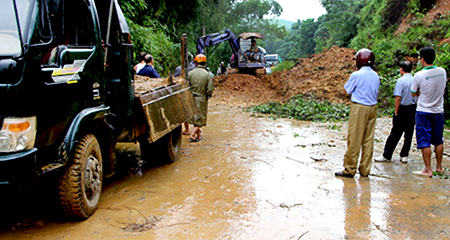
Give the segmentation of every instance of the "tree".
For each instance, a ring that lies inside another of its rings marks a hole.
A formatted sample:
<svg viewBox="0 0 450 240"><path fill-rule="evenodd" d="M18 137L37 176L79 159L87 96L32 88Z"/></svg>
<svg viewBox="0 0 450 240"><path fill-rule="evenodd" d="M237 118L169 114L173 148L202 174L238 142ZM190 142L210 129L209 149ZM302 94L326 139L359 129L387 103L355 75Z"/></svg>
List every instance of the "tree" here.
<svg viewBox="0 0 450 240"><path fill-rule="evenodd" d="M358 15L363 6L364 0L321 0L322 6L326 9L327 13L325 17L323 25L328 29L329 37L327 43L327 47L331 47L333 45L337 45L341 47L347 47L352 39L357 35L358 24L359 22Z"/></svg>

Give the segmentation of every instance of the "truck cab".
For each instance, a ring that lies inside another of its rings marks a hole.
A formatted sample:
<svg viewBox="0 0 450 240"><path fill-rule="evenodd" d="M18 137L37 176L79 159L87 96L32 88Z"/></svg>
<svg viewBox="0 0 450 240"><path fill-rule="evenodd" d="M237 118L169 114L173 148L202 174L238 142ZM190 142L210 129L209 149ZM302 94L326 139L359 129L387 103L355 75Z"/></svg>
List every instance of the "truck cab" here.
<svg viewBox="0 0 450 240"><path fill-rule="evenodd" d="M146 146L163 138L171 150L181 148L172 146L180 143L181 124L195 113L191 106L195 105L187 87L180 85L153 91L153 95L143 98L135 96L134 75L131 64L133 49L129 28L117 0L15 0L3 2L0 12L7 21L0 21L0 101L3 105L0 109L0 185L24 186L32 183L46 173L54 172L59 178L61 203L65 213L84 220L95 212L101 193L103 177L114 174L114 148L117 142L139 142ZM171 160L176 160L176 154L172 151ZM174 128L178 132L172 136Z"/></svg>

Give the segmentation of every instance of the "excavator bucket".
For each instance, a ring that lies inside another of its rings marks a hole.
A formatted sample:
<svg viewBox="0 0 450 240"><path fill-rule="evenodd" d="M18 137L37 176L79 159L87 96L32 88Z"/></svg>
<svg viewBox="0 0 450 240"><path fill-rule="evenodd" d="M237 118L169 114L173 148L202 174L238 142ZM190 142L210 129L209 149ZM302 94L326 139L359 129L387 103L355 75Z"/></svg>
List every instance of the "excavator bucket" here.
<svg viewBox="0 0 450 240"><path fill-rule="evenodd" d="M239 70L236 68L229 68L227 73L230 74L235 74L239 73Z"/></svg>
<svg viewBox="0 0 450 240"><path fill-rule="evenodd" d="M266 75L266 69L264 68L258 68L260 69L256 69L255 72L257 76Z"/></svg>

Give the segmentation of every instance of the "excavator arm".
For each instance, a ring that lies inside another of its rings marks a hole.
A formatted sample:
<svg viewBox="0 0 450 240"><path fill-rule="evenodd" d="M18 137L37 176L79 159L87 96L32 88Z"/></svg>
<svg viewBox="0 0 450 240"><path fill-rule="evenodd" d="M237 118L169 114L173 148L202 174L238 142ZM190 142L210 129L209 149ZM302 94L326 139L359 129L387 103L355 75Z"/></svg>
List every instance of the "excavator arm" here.
<svg viewBox="0 0 450 240"><path fill-rule="evenodd" d="M239 49L239 44L236 38L236 35L228 29L227 29L222 33L215 33L206 35L198 38L197 43L197 54L204 54L204 48L212 46L228 40L232 49L233 53L237 56Z"/></svg>

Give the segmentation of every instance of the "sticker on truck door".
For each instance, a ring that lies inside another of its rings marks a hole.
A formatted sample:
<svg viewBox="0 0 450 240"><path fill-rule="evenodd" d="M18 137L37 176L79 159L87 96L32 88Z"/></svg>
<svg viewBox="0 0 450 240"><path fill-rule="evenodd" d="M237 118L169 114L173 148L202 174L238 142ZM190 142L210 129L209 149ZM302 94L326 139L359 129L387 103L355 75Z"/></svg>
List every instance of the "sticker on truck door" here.
<svg viewBox="0 0 450 240"><path fill-rule="evenodd" d="M53 80L57 83L61 83L65 82L70 83L77 83L77 82L80 78L79 74L77 73L83 72L84 66L87 60L79 59L78 60L74 60L73 64L68 64L64 65L62 69L57 69L53 70L52 77Z"/></svg>

